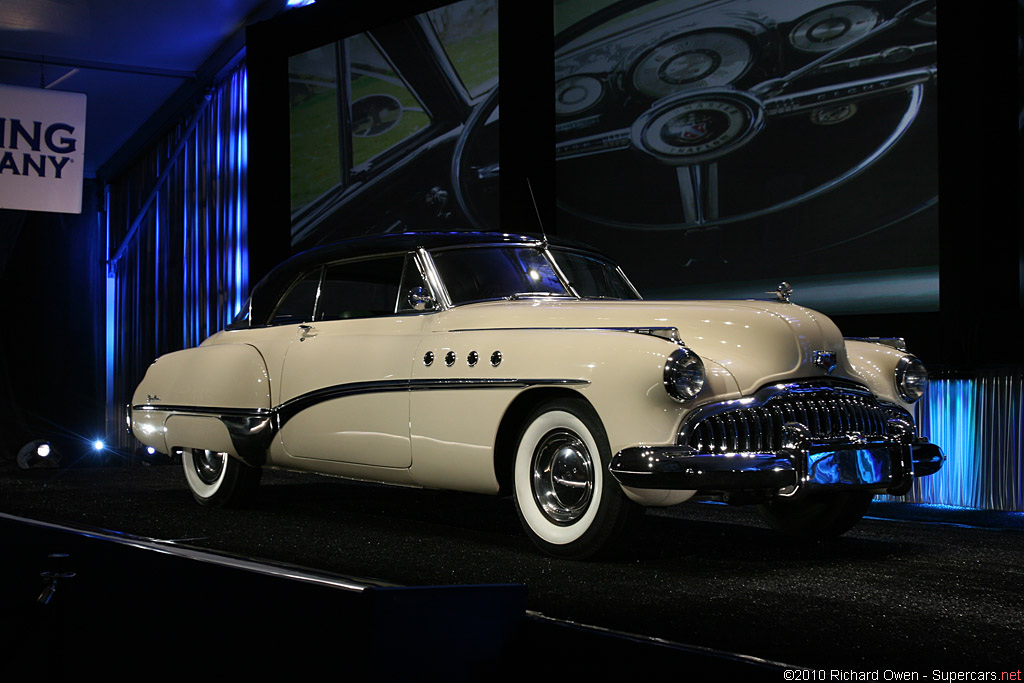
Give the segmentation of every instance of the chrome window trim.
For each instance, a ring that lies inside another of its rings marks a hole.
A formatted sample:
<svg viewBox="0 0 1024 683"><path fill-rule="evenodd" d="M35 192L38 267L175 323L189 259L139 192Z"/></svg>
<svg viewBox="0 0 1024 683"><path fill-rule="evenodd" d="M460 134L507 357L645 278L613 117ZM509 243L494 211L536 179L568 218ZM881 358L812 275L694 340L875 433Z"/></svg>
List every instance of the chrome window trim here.
<svg viewBox="0 0 1024 683"><path fill-rule="evenodd" d="M418 250L406 251L395 307L395 313L399 315L412 315L435 312L441 304L434 288L428 278ZM403 301L406 300L411 290L407 287L406 276L410 261L415 266L436 308L420 310L411 310L403 309Z"/></svg>
<svg viewBox="0 0 1024 683"><path fill-rule="evenodd" d="M544 257L549 263L566 292L567 292L579 301L582 298L563 271L560 265L554 257L551 250L545 242L540 250Z"/></svg>
<svg viewBox="0 0 1024 683"><path fill-rule="evenodd" d="M290 295L294 289L316 271L319 270L316 294L314 296L313 307L311 311L309 320L300 322L311 322L315 320L319 303L320 292L322 286L325 268L324 264L319 264L299 274L286 289L284 293L278 299L266 323L266 327L278 327L298 324L293 321L275 323L274 320L278 313L282 304Z"/></svg>
<svg viewBox="0 0 1024 683"><path fill-rule="evenodd" d="M441 246L429 250L430 253L469 249L511 247L542 248L544 245L540 239L531 239L526 241L517 241L513 242L509 241L504 242L500 241L458 244Z"/></svg>
<svg viewBox="0 0 1024 683"><path fill-rule="evenodd" d="M450 310L453 306L451 299L445 287L434 262L431 254L425 247L420 247L416 249L416 253L419 259L419 263L422 267L425 280L427 284L432 290L440 310Z"/></svg>
<svg viewBox="0 0 1024 683"><path fill-rule="evenodd" d="M554 255L560 252L576 254L593 260L611 267L619 276L635 296L637 300L643 300L642 296L626 275L622 268L616 263L610 260L602 254L591 252L583 249L579 249L568 246L563 246L555 245L545 246L545 251L548 255L549 259L555 264L559 273L564 277L560 265ZM587 298L577 295L577 298L583 300ZM621 300L625 301L629 299L608 299L611 300Z"/></svg>
<svg viewBox="0 0 1024 683"><path fill-rule="evenodd" d="M399 293L390 314L381 316L372 316L378 318L397 316L418 315L434 311L398 311L398 303L400 299L402 285L408 258L415 255L418 251L398 250L350 258L323 262L299 275L292 283L278 301L267 325L271 327L277 327L296 324L292 322L273 324L273 319L283 302L297 285L316 270L320 270L319 280L315 297L313 313L310 323L325 323L340 322L335 320L320 320L320 300L327 269L342 265L364 261L381 260L389 258L404 257L400 279L397 285ZM421 265L417 262L417 267L422 271ZM427 280L428 287L432 284Z"/></svg>
<svg viewBox="0 0 1024 683"><path fill-rule="evenodd" d="M620 266L614 263L616 271L619 275L628 286L635 295L637 300L644 300L638 289L636 288Z"/></svg>

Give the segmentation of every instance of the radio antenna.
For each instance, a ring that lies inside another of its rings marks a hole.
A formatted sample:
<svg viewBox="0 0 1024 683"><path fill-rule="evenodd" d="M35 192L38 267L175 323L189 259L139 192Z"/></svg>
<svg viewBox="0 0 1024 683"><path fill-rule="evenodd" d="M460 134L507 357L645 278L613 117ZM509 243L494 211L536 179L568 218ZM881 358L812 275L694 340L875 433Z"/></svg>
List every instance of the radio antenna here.
<svg viewBox="0 0 1024 683"><path fill-rule="evenodd" d="M546 249L548 242L545 229L540 215L538 206L532 189L532 185L529 178L527 176L526 181L537 220L541 231L543 244Z"/></svg>

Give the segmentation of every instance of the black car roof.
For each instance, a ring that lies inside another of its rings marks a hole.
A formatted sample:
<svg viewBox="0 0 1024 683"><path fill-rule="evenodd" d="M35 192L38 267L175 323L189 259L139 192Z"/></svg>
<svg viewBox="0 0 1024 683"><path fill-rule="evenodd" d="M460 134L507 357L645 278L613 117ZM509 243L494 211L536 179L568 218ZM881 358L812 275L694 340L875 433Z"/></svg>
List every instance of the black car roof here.
<svg viewBox="0 0 1024 683"><path fill-rule="evenodd" d="M463 231L444 232L411 232L387 234L350 239L309 249L295 254L271 270L252 290L249 319L251 325L265 325L277 303L297 277L319 265L353 258L409 251L419 248L430 250L460 246L491 244L536 244L543 241L542 237L530 235L493 232ZM601 254L589 246L555 238L548 241L551 245L571 248L599 255Z"/></svg>

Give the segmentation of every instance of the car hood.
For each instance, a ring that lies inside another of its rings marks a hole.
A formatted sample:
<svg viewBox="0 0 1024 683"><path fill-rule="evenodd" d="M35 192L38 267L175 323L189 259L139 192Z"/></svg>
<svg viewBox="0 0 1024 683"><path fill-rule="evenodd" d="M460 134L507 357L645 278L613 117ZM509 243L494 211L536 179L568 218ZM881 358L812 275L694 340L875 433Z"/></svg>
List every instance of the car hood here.
<svg viewBox="0 0 1024 683"><path fill-rule="evenodd" d="M449 330L482 329L567 329L676 327L684 344L703 358L719 364L733 375L741 392L748 394L771 382L798 378L839 377L860 381L848 362L843 337L836 325L822 313L790 303L751 300L727 301L553 301L522 300L480 303L457 307L446 314L445 325ZM834 363L814 364L816 352L834 355Z"/></svg>

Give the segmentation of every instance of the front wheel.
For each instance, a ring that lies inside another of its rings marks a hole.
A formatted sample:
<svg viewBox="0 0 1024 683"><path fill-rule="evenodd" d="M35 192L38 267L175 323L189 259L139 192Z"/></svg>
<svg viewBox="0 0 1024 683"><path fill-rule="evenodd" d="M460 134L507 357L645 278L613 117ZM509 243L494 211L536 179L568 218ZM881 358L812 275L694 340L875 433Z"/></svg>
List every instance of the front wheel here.
<svg viewBox="0 0 1024 683"><path fill-rule="evenodd" d="M193 448L182 450L182 463L187 483L196 501L205 506L218 507L230 507L242 505L250 500L261 478L262 470L256 467L251 467L225 453Z"/></svg>
<svg viewBox="0 0 1024 683"><path fill-rule="evenodd" d="M873 498L872 492L848 491L847 492L821 493L809 496L796 496L792 498L779 498L758 506L762 517L775 529L788 535L814 539L823 539L841 535L853 527L865 514Z"/></svg>
<svg viewBox="0 0 1024 683"><path fill-rule="evenodd" d="M514 464L514 497L518 514L527 534L540 549L554 556L575 559L589 558L615 549L631 519L640 513L640 507L628 500L608 470L611 454L603 426L591 407L584 401L576 399L557 399L540 404L528 417L518 439Z"/></svg>

